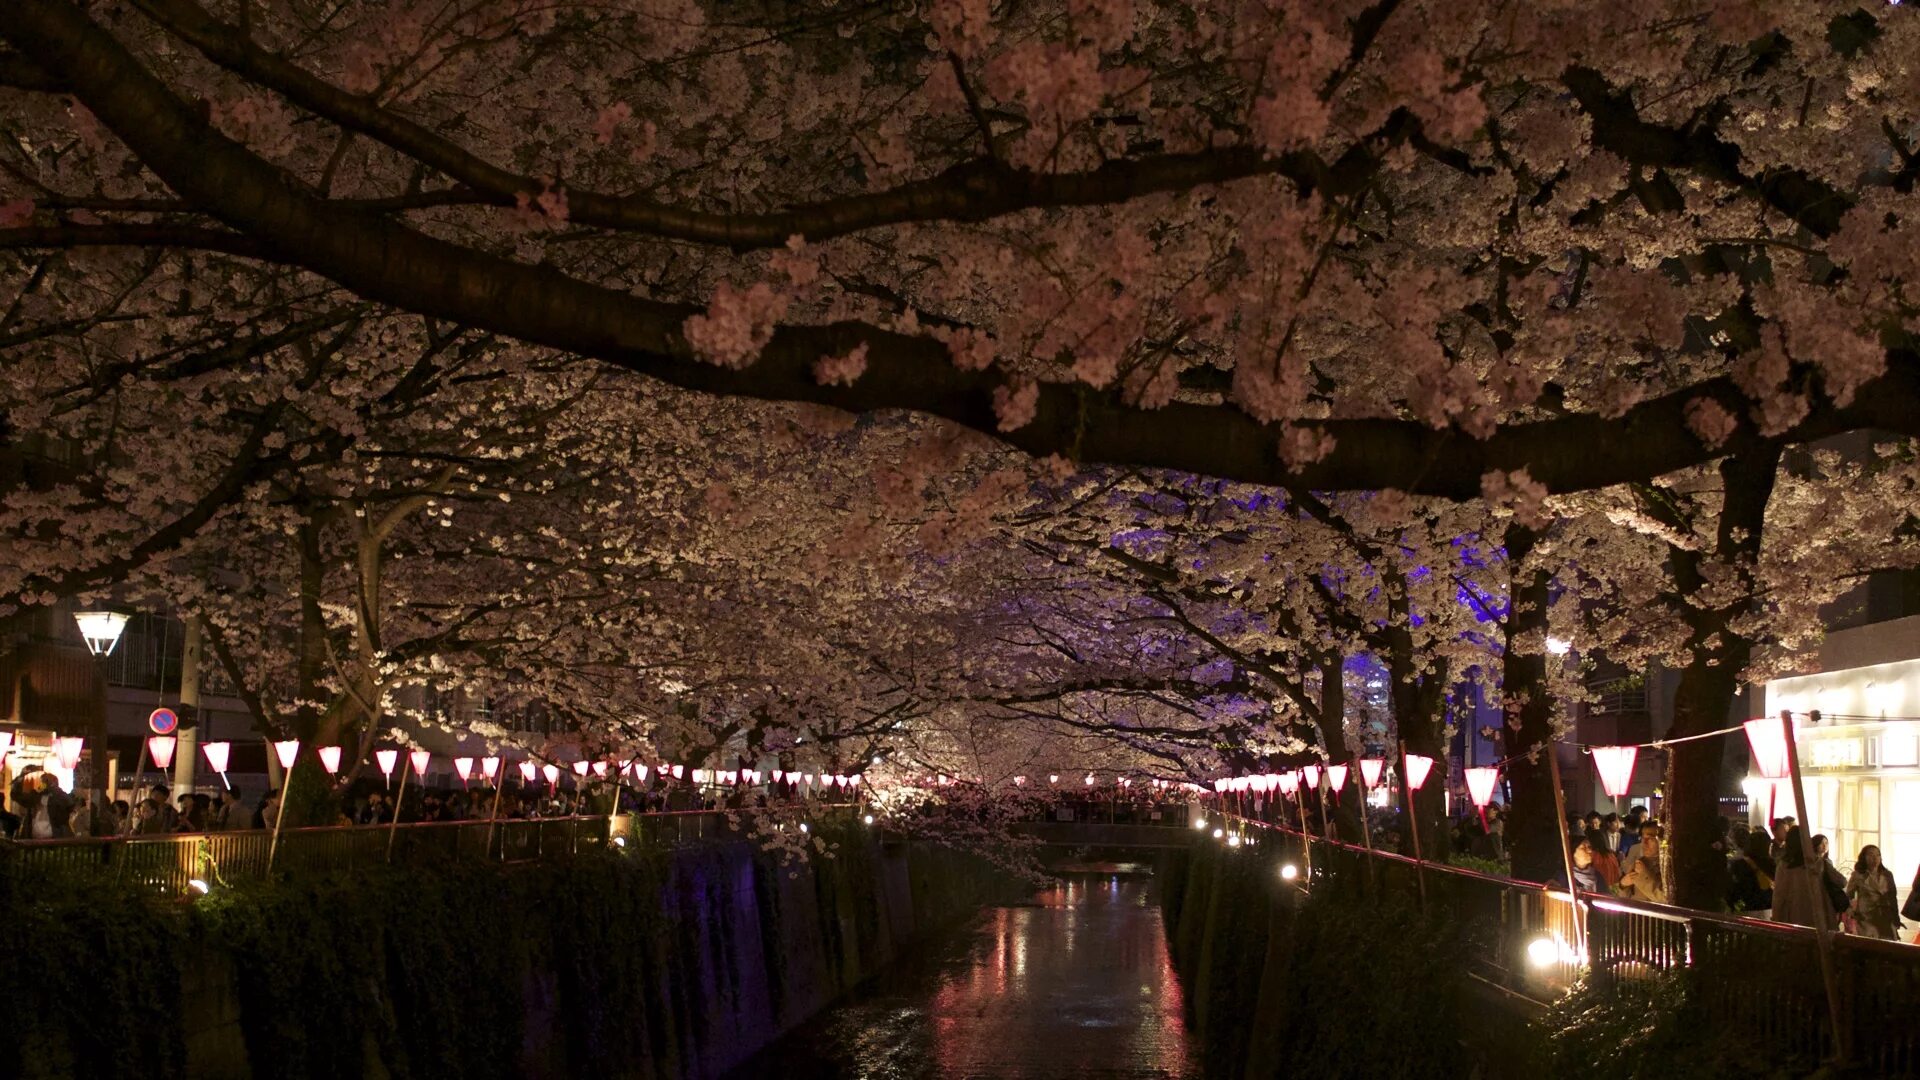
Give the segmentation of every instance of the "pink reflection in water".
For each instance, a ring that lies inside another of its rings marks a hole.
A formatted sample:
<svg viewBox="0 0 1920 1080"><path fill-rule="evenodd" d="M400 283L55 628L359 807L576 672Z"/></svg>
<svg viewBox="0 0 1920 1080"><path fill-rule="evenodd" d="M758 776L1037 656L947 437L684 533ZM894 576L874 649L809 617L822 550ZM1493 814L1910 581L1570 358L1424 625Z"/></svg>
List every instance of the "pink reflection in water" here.
<svg viewBox="0 0 1920 1080"><path fill-rule="evenodd" d="M1159 909L1145 902L1146 880L1104 876L1069 878L1036 897L1034 906L996 909L982 926L970 963L948 972L926 1006L935 1075L946 1077L1198 1076L1182 1019L1183 999L1167 950Z"/></svg>

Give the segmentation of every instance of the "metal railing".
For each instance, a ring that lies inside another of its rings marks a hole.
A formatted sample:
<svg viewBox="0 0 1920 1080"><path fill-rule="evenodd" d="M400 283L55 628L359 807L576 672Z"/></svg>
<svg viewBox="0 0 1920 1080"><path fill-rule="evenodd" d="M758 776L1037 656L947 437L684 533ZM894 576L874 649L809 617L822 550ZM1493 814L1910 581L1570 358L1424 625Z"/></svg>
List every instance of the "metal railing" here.
<svg viewBox="0 0 1920 1080"><path fill-rule="evenodd" d="M211 886L266 878L270 859L273 873L291 875L340 872L377 865L482 860L511 863L563 859L612 844L674 846L746 839L750 831L730 812L703 810L620 815L610 823L606 815L301 828L284 830L274 852L272 830L0 842L0 859L13 868L91 873L149 889L163 896L180 896L199 891L195 881ZM817 822L851 812L842 805L808 807L806 817Z"/></svg>
<svg viewBox="0 0 1920 1080"><path fill-rule="evenodd" d="M1544 1005L1586 976L1603 988L1672 971L1685 971L1688 996L1712 1019L1810 1057L1826 1057L1835 1045L1812 928L1556 888L1314 837L1256 820L1226 814L1227 824L1310 863L1312 880L1333 874L1373 889L1425 896L1429 905L1448 912L1467 944L1478 978ZM1920 1075L1920 1025L1913 1021L1920 1004L1920 946L1838 933L1831 938L1851 1062L1885 1075Z"/></svg>

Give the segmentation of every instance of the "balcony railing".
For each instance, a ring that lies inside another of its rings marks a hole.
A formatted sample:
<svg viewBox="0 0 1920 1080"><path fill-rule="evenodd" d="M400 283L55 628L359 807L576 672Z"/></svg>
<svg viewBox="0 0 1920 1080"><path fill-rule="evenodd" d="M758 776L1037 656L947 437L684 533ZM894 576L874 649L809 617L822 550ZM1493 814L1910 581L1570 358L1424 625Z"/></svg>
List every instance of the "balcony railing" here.
<svg viewBox="0 0 1920 1080"><path fill-rule="evenodd" d="M1227 815L1229 825L1312 865L1311 879L1335 875L1406 895L1424 894L1435 908L1448 911L1469 945L1477 977L1505 991L1547 1004L1586 975L1604 987L1672 971L1685 971L1688 995L1714 1019L1816 1058L1832 1053L1833 1033L1814 932L1811 928L1554 888L1303 835L1268 823ZM1920 1075L1920 1026L1912 1022L1920 994L1920 946L1836 933L1832 940L1843 1023L1852 1064L1869 1068L1872 1075Z"/></svg>

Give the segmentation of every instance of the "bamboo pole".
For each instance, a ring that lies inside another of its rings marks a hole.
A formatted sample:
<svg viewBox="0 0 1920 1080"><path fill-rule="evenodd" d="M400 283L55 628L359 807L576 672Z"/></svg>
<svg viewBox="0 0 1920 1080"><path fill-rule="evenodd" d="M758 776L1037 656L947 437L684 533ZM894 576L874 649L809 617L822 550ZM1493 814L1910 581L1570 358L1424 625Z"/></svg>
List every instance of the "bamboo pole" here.
<svg viewBox="0 0 1920 1080"><path fill-rule="evenodd" d="M1406 814L1412 838L1416 865L1416 875L1423 912L1427 905L1424 859L1421 848L1420 825L1415 797L1415 791L1411 786L1408 774L1406 742L1401 738L1398 743L1401 756L1398 765L1398 770L1406 800Z"/></svg>
<svg viewBox="0 0 1920 1080"><path fill-rule="evenodd" d="M394 805L389 827L389 837L384 860L390 864L405 793L408 775L411 770L411 759L406 753L402 753L399 758L402 777Z"/></svg>
<svg viewBox="0 0 1920 1080"><path fill-rule="evenodd" d="M506 759L501 757L500 767L494 779L496 786L496 794L489 817L486 843L482 857L490 856L494 837L497 826L497 818L506 779Z"/></svg>
<svg viewBox="0 0 1920 1080"><path fill-rule="evenodd" d="M614 780L611 785L610 803L608 815L609 825L607 835L606 846L610 851L614 846L614 836L622 787L618 780Z"/></svg>
<svg viewBox="0 0 1920 1080"><path fill-rule="evenodd" d="M266 869L266 873L269 878L276 857L290 791L290 781L296 768L288 768L283 771L282 783L280 787L279 806L276 814L273 834L270 842L269 857ZM273 756L274 750L270 743L267 748L269 757Z"/></svg>
<svg viewBox="0 0 1920 1080"><path fill-rule="evenodd" d="M1566 824L1565 800L1557 758L1557 748L1551 740L1544 749L1548 757L1548 763L1557 817L1556 827L1559 835L1564 870L1573 905L1576 940L1574 944L1576 951L1585 954L1585 911L1580 902L1578 887L1573 876L1570 840Z"/></svg>
<svg viewBox="0 0 1920 1080"><path fill-rule="evenodd" d="M1296 789L1296 804L1301 824L1302 842L1304 869L1308 880L1312 880L1312 857L1311 850L1312 836L1305 806L1305 792L1301 789Z"/></svg>
<svg viewBox="0 0 1920 1080"><path fill-rule="evenodd" d="M1362 773L1359 785L1362 789L1362 802L1358 809L1362 827L1363 842L1368 854L1366 861L1369 895L1378 895L1376 861L1370 833L1370 786L1366 784Z"/></svg>
<svg viewBox="0 0 1920 1080"><path fill-rule="evenodd" d="M1845 1008L1839 991L1837 972L1832 952L1832 924L1836 916L1826 892L1825 883L1821 880L1816 890L1822 915L1814 929L1833 1033L1833 1043L1836 1063L1844 1065L1850 1058L1850 1032L1846 1024ZM1797 809L1800 813L1799 829L1804 863L1816 875L1824 879L1824 868L1817 863L1810 827L1808 804L1805 797L1794 729L1790 711L1782 710L1780 717L1784 732L1786 756Z"/></svg>

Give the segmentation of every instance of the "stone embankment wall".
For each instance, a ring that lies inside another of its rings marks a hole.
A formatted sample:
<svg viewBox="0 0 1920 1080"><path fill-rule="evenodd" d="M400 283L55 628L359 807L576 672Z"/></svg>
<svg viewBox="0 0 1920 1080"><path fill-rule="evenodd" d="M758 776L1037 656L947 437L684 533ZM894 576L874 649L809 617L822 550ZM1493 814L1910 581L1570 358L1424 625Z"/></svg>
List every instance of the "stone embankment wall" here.
<svg viewBox="0 0 1920 1080"><path fill-rule="evenodd" d="M1308 892L1282 878L1280 870L1292 857L1262 848L1230 848L1215 842L1164 856L1159 871L1170 948L1187 993L1189 1014L1210 1080L1296 1076L1379 1078L1393 1077L1510 1076L1533 1053L1525 1012L1508 1012L1502 1002L1481 1001L1467 975L1463 945L1443 913L1422 915L1415 895L1394 895L1353 882L1322 879Z"/></svg>
<svg viewBox="0 0 1920 1080"><path fill-rule="evenodd" d="M219 891L184 910L82 881L18 882L0 892L16 974L38 969L55 973L27 989L14 1014L29 1018L0 1034L0 1075L27 1077L138 1075L149 1078L626 1077L666 1080L720 1076L890 962L917 938L968 915L1005 886L1005 879L972 855L905 844L884 844L857 826L838 834L833 857L790 862L746 843L586 857L559 865L417 867L328 880Z"/></svg>

